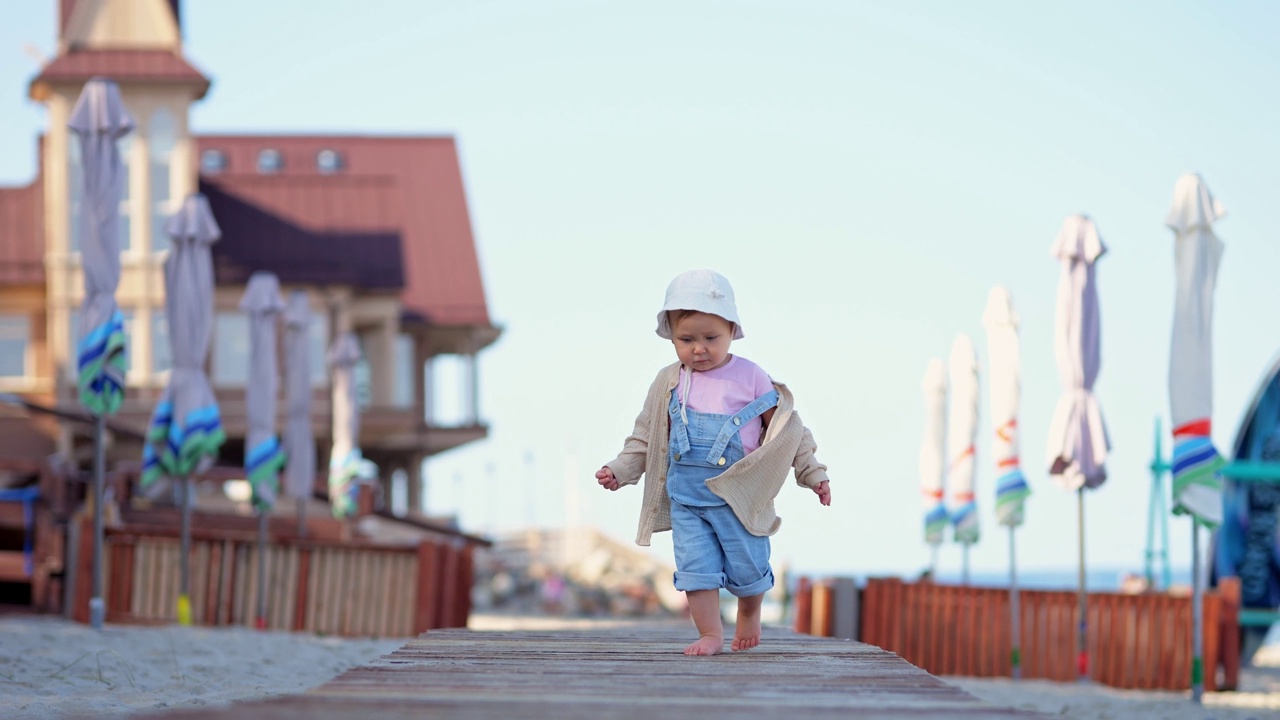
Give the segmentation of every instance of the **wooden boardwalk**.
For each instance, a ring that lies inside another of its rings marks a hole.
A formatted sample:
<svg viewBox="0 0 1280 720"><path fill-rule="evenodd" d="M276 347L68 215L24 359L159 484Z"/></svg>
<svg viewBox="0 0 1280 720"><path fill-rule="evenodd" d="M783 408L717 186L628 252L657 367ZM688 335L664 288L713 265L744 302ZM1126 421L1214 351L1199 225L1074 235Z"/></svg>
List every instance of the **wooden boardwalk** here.
<svg viewBox="0 0 1280 720"><path fill-rule="evenodd" d="M352 718L386 720L393 718L490 720L504 718L608 720L612 719L677 720L688 717L733 719L910 718L964 719L1041 717L1035 714L991 706L907 663L898 656L866 644L807 636L778 628L766 628L761 648L707 658L687 658L679 652L690 640L690 625L647 622L575 629L502 631L431 630L390 655L345 673L303 695L237 704L227 708L166 714L154 717L217 719Z"/></svg>

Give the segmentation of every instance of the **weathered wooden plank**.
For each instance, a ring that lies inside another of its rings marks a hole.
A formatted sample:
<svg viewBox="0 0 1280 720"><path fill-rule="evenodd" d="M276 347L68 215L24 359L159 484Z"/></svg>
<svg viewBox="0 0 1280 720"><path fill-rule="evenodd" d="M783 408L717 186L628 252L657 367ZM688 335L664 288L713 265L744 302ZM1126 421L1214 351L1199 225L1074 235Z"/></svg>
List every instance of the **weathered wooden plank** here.
<svg viewBox="0 0 1280 720"><path fill-rule="evenodd" d="M490 632L443 630L428 632L388 656L350 671L305 694L199 712L183 711L182 717L215 719L376 717L464 719L514 717L540 719L689 717L734 719L792 717L815 718L1029 718L1037 715L989 705L879 648L854 642L804 636L782 628L766 628L763 646L755 650L706 658L685 657L681 652L691 633L686 624L641 622L570 630Z"/></svg>

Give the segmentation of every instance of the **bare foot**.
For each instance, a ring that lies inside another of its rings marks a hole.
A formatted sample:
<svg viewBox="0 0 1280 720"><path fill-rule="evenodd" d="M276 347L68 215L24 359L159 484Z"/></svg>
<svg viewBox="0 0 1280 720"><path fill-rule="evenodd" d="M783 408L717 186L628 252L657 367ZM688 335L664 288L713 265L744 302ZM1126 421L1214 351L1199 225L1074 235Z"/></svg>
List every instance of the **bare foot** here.
<svg viewBox="0 0 1280 720"><path fill-rule="evenodd" d="M744 651L756 647L760 644L761 634L761 605L762 595L748 598L739 598L738 611L734 637L731 646L733 652Z"/></svg>
<svg viewBox="0 0 1280 720"><path fill-rule="evenodd" d="M691 656L708 656L721 654L723 646L723 637L709 636L702 636L696 641L685 648L684 654Z"/></svg>

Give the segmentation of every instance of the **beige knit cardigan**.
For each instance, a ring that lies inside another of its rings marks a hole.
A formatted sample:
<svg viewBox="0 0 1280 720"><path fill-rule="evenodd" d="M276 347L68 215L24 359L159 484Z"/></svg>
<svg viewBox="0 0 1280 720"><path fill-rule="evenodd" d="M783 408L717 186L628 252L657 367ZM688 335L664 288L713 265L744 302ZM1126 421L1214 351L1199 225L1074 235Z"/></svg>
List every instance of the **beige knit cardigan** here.
<svg viewBox="0 0 1280 720"><path fill-rule="evenodd" d="M818 462L814 455L816 445L811 434L795 412L792 395L785 385L775 382L779 395L779 404L760 446L720 475L707 481L708 489L726 501L749 532L758 536L772 536L780 527L781 520L776 514L774 499L785 482L789 469L794 468L798 485L811 489L828 479L826 466ZM643 501L636 539L638 545L649 546L652 533L671 530L670 503L666 489L668 454L668 410L672 391L678 383L680 366L678 362L661 370L649 389L644 406L620 454L606 464L622 486L636 484L643 473L645 479Z"/></svg>

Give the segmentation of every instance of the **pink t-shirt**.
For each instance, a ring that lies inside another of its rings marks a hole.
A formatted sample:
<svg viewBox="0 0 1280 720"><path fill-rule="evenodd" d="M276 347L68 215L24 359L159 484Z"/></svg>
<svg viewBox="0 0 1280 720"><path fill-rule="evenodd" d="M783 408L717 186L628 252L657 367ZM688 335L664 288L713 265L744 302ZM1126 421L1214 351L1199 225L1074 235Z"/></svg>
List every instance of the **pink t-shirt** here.
<svg viewBox="0 0 1280 720"><path fill-rule="evenodd" d="M769 375L755 363L735 355L730 355L729 361L716 369L699 372L682 372L676 391L679 397L685 397L685 386L692 379L685 406L696 411L725 415L736 414L754 400L774 389ZM745 453L750 453L759 447L763 428L762 420L758 417L744 424L739 432Z"/></svg>

